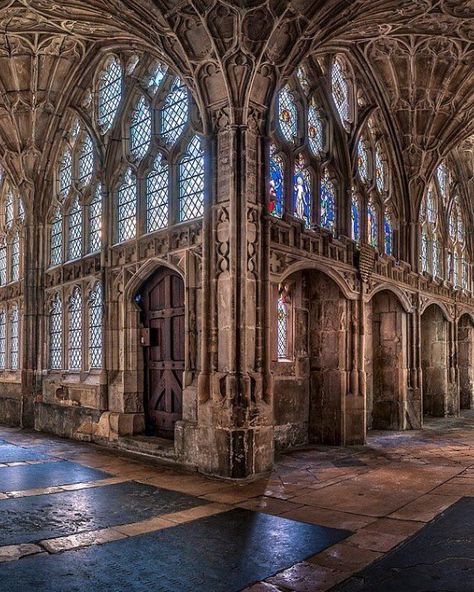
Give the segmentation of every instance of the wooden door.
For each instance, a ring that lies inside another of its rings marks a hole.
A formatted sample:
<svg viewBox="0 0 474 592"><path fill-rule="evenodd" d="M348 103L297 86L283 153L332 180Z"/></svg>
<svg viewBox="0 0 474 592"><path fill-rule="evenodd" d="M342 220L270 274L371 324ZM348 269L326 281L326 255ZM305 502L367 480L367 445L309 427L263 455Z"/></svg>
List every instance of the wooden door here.
<svg viewBox="0 0 474 592"><path fill-rule="evenodd" d="M140 292L140 302L142 307L144 331L141 338L145 356L145 407L148 432L163 437L174 438L174 425L182 416L182 379L184 368L184 285L180 276L168 268L162 268L150 278Z"/></svg>

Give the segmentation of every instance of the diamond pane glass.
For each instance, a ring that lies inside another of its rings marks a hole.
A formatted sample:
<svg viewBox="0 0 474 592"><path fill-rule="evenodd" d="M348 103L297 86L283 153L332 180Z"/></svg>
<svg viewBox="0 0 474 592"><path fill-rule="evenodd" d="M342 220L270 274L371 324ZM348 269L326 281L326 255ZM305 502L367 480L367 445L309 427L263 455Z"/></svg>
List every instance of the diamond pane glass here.
<svg viewBox="0 0 474 592"><path fill-rule="evenodd" d="M68 195L71 188L72 182L72 155L70 150L67 147L61 159L59 167L59 195L62 200Z"/></svg>
<svg viewBox="0 0 474 592"><path fill-rule="evenodd" d="M20 242L18 234L16 234L12 242L11 249L11 281L14 282L19 280L20 253Z"/></svg>
<svg viewBox="0 0 474 592"><path fill-rule="evenodd" d="M136 234L137 220L137 194L136 179L129 168L126 173L122 184L117 193L117 203L118 243L135 238Z"/></svg>
<svg viewBox="0 0 474 592"><path fill-rule="evenodd" d="M278 301L277 314L277 336L278 358L281 359L288 359L288 323L289 315L288 306L283 296L281 296Z"/></svg>
<svg viewBox="0 0 474 592"><path fill-rule="evenodd" d="M390 214L386 213L384 217L384 250L387 255L393 255L393 232Z"/></svg>
<svg viewBox="0 0 474 592"><path fill-rule="evenodd" d="M5 369L6 365L6 315L3 309L0 313L0 370Z"/></svg>
<svg viewBox="0 0 474 592"><path fill-rule="evenodd" d="M59 208L58 208L55 213L52 223L50 233L50 265L53 266L58 265L62 263L62 217Z"/></svg>
<svg viewBox="0 0 474 592"><path fill-rule="evenodd" d="M285 86L278 94L277 102L279 129L282 136L287 142L293 142L297 135L298 118L297 114L297 110L294 98L288 86Z"/></svg>
<svg viewBox="0 0 474 592"><path fill-rule="evenodd" d="M367 209L368 235L369 244L377 249L378 246L378 225L377 212L376 208L372 202L369 201Z"/></svg>
<svg viewBox="0 0 474 592"><path fill-rule="evenodd" d="M10 316L10 369L17 370L19 366L19 317L18 308L15 306L12 310Z"/></svg>
<svg viewBox="0 0 474 592"><path fill-rule="evenodd" d="M152 120L150 107L144 97L142 95L138 100L133 111L130 129L130 151L135 158L141 160L147 153L150 146L152 134Z"/></svg>
<svg viewBox="0 0 474 592"><path fill-rule="evenodd" d="M359 176L362 181L366 182L368 178L368 156L364 139L360 139L357 146L357 164Z"/></svg>
<svg viewBox="0 0 474 592"><path fill-rule="evenodd" d="M56 295L50 311L49 324L49 365L52 370L62 369L62 337L63 333L62 320L62 302L58 294Z"/></svg>
<svg viewBox="0 0 474 592"><path fill-rule="evenodd" d="M310 105L308 111L308 139L309 147L312 153L317 156L321 154L324 150L325 141L324 136L324 130L323 121L318 111L314 105Z"/></svg>
<svg viewBox="0 0 474 592"><path fill-rule="evenodd" d="M122 91L123 71L120 62L114 58L108 64L102 73L99 83L98 92L98 122L104 132L108 131L111 127L115 119L122 96Z"/></svg>
<svg viewBox="0 0 474 592"><path fill-rule="evenodd" d="M351 235L353 240L360 243L360 202L357 195L353 193L351 203Z"/></svg>
<svg viewBox="0 0 474 592"><path fill-rule="evenodd" d="M306 166L304 158L300 152L295 164L293 184L294 212L295 216L305 221L305 226L309 227L311 223L311 213L312 201L311 197L312 191L312 183L311 176Z"/></svg>
<svg viewBox="0 0 474 592"><path fill-rule="evenodd" d="M14 216L14 197L11 191L8 191L6 198L5 209L5 223L8 229L9 228L10 228L13 222Z"/></svg>
<svg viewBox="0 0 474 592"><path fill-rule="evenodd" d="M82 207L77 197L76 198L71 206L68 217L68 247L67 252L68 260L72 260L80 258L82 255Z"/></svg>
<svg viewBox="0 0 474 592"><path fill-rule="evenodd" d="M78 180L80 187L85 187L89 185L91 181L94 170L94 147L92 139L89 134L86 134L81 145L78 166L78 173L79 175Z"/></svg>
<svg viewBox="0 0 474 592"><path fill-rule="evenodd" d="M103 311L102 290L101 285L97 283L91 293L89 299L89 366L96 369L102 367L103 325Z"/></svg>
<svg viewBox="0 0 474 592"><path fill-rule="evenodd" d="M69 308L68 347L69 369L74 370L80 370L82 366L82 297L79 288L76 288L71 297Z"/></svg>
<svg viewBox="0 0 474 592"><path fill-rule="evenodd" d="M348 85L343 73L342 67L338 60L334 60L331 72L332 94L335 104L341 120L344 123L348 121L349 117L349 98Z"/></svg>
<svg viewBox="0 0 474 592"><path fill-rule="evenodd" d="M6 246L2 246L4 247L0 247L0 285L5 285L7 282L7 250Z"/></svg>
<svg viewBox="0 0 474 592"><path fill-rule="evenodd" d="M89 218L88 252L92 253L100 251L102 242L102 186L99 184L96 188L93 196L88 206Z"/></svg>
<svg viewBox="0 0 474 592"><path fill-rule="evenodd" d="M334 232L335 228L335 220L336 198L334 183L331 180L328 169L324 169L323 175L321 180L320 197L320 221L322 227Z"/></svg>
<svg viewBox="0 0 474 592"><path fill-rule="evenodd" d="M376 186L379 192L383 192L385 185L385 167L381 151L379 144L376 148L375 159L375 176Z"/></svg>
<svg viewBox="0 0 474 592"><path fill-rule="evenodd" d="M198 136L193 136L187 147L187 149L180 162L179 167L179 218L180 222L197 218L203 216L204 206L204 153L202 148L201 141Z"/></svg>
<svg viewBox="0 0 474 592"><path fill-rule="evenodd" d="M167 66L163 64L159 63L156 67L151 76L148 84L151 89L155 92L159 87L164 79L168 70Z"/></svg>
<svg viewBox="0 0 474 592"><path fill-rule="evenodd" d="M284 208L284 163L282 157L278 154L275 145L270 145L270 171L269 194L269 213L278 217L282 217Z"/></svg>
<svg viewBox="0 0 474 592"><path fill-rule="evenodd" d="M189 115L189 101L187 87L178 77L173 82L160 113L161 124L160 131L167 144L174 145L182 134L187 124Z"/></svg>
<svg viewBox="0 0 474 592"><path fill-rule="evenodd" d="M152 232L168 226L168 203L169 205L168 167L161 154L158 154L154 163L153 170L148 174L146 182L147 225L147 232Z"/></svg>

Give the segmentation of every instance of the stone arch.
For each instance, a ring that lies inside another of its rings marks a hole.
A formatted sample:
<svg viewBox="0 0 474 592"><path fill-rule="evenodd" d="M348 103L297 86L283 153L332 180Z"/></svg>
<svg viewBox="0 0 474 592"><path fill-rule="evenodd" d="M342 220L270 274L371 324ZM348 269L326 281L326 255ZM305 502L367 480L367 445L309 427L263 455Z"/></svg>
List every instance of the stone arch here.
<svg viewBox="0 0 474 592"><path fill-rule="evenodd" d="M376 286L367 296L367 300L371 301L378 292L385 291L390 292L396 297L400 304L407 313L412 313L414 309L412 303L408 294L398 287L394 285L385 283L381 283Z"/></svg>

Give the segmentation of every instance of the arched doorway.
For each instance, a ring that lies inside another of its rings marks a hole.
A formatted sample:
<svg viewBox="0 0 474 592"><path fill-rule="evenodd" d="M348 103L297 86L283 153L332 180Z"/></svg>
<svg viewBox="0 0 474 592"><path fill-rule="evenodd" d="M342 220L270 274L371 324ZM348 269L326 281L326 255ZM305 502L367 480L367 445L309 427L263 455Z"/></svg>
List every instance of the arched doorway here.
<svg viewBox="0 0 474 592"><path fill-rule="evenodd" d="M458 359L459 377L460 405L461 409L471 409L474 405L474 323L470 315L465 314L459 319L458 330Z"/></svg>
<svg viewBox="0 0 474 592"><path fill-rule="evenodd" d="M441 417L449 414L448 362L448 323L440 307L432 303L423 313L421 317L421 363L423 378L422 384L423 388L423 413L427 415Z"/></svg>
<svg viewBox="0 0 474 592"><path fill-rule="evenodd" d="M142 311L142 325L140 341L144 352L145 379L144 384L144 403L147 433L171 439L174 437L174 427L176 422L182 418L182 399L184 362L185 334L184 284L182 278L173 270L163 267L154 273L143 285L137 294L137 299Z"/></svg>

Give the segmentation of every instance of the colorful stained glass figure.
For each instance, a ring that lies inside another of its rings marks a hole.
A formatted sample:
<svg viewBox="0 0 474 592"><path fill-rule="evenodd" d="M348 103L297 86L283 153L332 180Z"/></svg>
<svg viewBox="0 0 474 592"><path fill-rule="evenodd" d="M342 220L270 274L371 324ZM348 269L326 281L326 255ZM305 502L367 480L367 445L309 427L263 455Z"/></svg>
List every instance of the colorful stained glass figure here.
<svg viewBox="0 0 474 592"><path fill-rule="evenodd" d="M146 222L147 228L147 232L152 232L164 228L168 225L169 207L169 174L168 165L161 154L159 152L154 162L152 171L148 175L146 181L146 199L147 217Z"/></svg>
<svg viewBox="0 0 474 592"><path fill-rule="evenodd" d="M294 203L294 215L304 221L308 228L311 224L311 213L312 199L311 201L312 188L311 175L307 168L303 155L300 153L295 163L294 176L294 185L293 189Z"/></svg>
<svg viewBox="0 0 474 592"><path fill-rule="evenodd" d="M112 58L107 64L100 77L98 87L98 115L97 120L104 133L112 127L122 98L123 76L123 70L121 64L118 59Z"/></svg>
<svg viewBox="0 0 474 592"><path fill-rule="evenodd" d="M137 218L137 189L135 176L129 168L124 175L122 184L118 190L117 195L117 235L118 243L135 238L136 234Z"/></svg>
<svg viewBox="0 0 474 592"><path fill-rule="evenodd" d="M80 370L82 366L82 297L80 289L77 286L74 290L69 303L68 342L69 370Z"/></svg>
<svg viewBox="0 0 474 592"><path fill-rule="evenodd" d="M308 143L310 151L316 156L319 156L324 150L325 145L324 130L324 124L319 112L314 103L309 105L308 112Z"/></svg>
<svg viewBox="0 0 474 592"><path fill-rule="evenodd" d="M361 138L358 142L357 147L357 164L358 172L360 179L364 182L366 182L368 178L368 157L365 140Z"/></svg>
<svg viewBox="0 0 474 592"><path fill-rule="evenodd" d="M289 321L289 308L284 296L280 295L277 305L277 347L278 359L288 359L289 355L289 341L288 337Z"/></svg>
<svg viewBox="0 0 474 592"><path fill-rule="evenodd" d="M88 207L89 224L88 241L88 252L92 253L100 251L102 243L102 188L101 184L98 184L90 201Z"/></svg>
<svg viewBox="0 0 474 592"><path fill-rule="evenodd" d="M297 110L293 94L288 86L286 86L278 93L277 104L278 114L279 130L284 140L289 142L293 142L297 135L298 117Z"/></svg>
<svg viewBox="0 0 474 592"><path fill-rule="evenodd" d="M189 115L189 100L187 86L177 77L176 77L166 98L163 106L160 112L161 122L160 132L168 145L174 145L182 134L187 124Z"/></svg>
<svg viewBox="0 0 474 592"><path fill-rule="evenodd" d="M345 124L349 121L349 90L347 81L344 75L342 67L339 60L335 59L332 66L331 73L332 94L334 102L342 123Z"/></svg>
<svg viewBox="0 0 474 592"><path fill-rule="evenodd" d="M360 229L360 202L359 198L357 194L353 193L351 200L351 238L359 244L361 236Z"/></svg>
<svg viewBox="0 0 474 592"><path fill-rule="evenodd" d="M94 170L94 147L92 139L88 133L86 133L83 140L80 150L78 166L78 183L81 188L88 186L90 184Z"/></svg>
<svg viewBox="0 0 474 592"><path fill-rule="evenodd" d="M63 331L62 308L62 303L60 295L56 294L52 303L49 318L49 367L53 370L58 370L62 368L62 347Z"/></svg>
<svg viewBox="0 0 474 592"><path fill-rule="evenodd" d="M4 310L0 310L0 370L4 370L6 366L6 314Z"/></svg>
<svg viewBox="0 0 474 592"><path fill-rule="evenodd" d="M384 216L384 248L385 254L389 255L393 255L393 231L391 217L390 213L386 212Z"/></svg>
<svg viewBox="0 0 474 592"><path fill-rule="evenodd" d="M378 220L377 209L375 205L372 201L369 201L367 208L367 222L368 238L369 244L375 248L378 248Z"/></svg>
<svg viewBox="0 0 474 592"><path fill-rule="evenodd" d="M385 188L385 166L383 158L380 144L377 144L375 154L375 175L376 187L381 194Z"/></svg>
<svg viewBox="0 0 474 592"><path fill-rule="evenodd" d="M436 170L436 175L438 182L439 189L442 196L445 201L447 200L448 175L448 170L445 164L441 163Z"/></svg>
<svg viewBox="0 0 474 592"><path fill-rule="evenodd" d="M62 200L68 195L72 185L72 154L70 149L66 148L63 153L62 157L60 161L58 174L59 176L59 196Z"/></svg>
<svg viewBox="0 0 474 592"><path fill-rule="evenodd" d="M282 157L277 152L276 145L270 145L270 169L269 192L269 196L268 207L269 213L277 217L282 217L284 209L284 163Z"/></svg>
<svg viewBox="0 0 474 592"><path fill-rule="evenodd" d="M310 87L309 81L305 70L304 66L300 66L297 70L297 77L302 88L305 94L308 94Z"/></svg>
<svg viewBox="0 0 474 592"><path fill-rule="evenodd" d="M420 255L422 272L429 272L428 249L429 240L425 230L423 228L421 239L421 250Z"/></svg>
<svg viewBox="0 0 474 592"><path fill-rule="evenodd" d="M102 362L103 356L102 352L103 344L103 307L102 288L101 284L97 282L90 294L89 299L89 367L92 369L97 369L102 367Z"/></svg>
<svg viewBox="0 0 474 592"><path fill-rule="evenodd" d="M333 232L335 231L336 194L335 187L327 168L325 168L322 175L320 189L320 221L321 227L325 228Z"/></svg>
<svg viewBox="0 0 474 592"><path fill-rule="evenodd" d="M201 217L204 212L204 179L205 175L204 166L204 153L201 139L197 135L193 136L188 144L186 151L183 155L179 164L178 186L179 188L179 221L181 222Z"/></svg>
<svg viewBox="0 0 474 592"><path fill-rule="evenodd" d="M10 363L9 365L11 370L17 370L19 366L19 313L18 308L16 305L11 309L10 316Z"/></svg>
<svg viewBox="0 0 474 592"><path fill-rule="evenodd" d="M140 160L146 156L150 146L152 135L152 120L150 107L142 94L137 101L133 110L130 128L130 150L135 159Z"/></svg>

